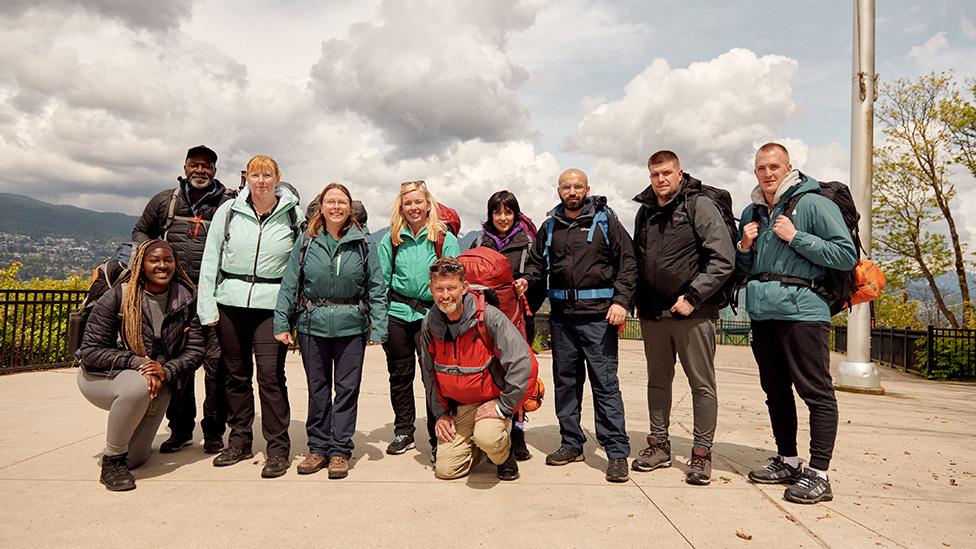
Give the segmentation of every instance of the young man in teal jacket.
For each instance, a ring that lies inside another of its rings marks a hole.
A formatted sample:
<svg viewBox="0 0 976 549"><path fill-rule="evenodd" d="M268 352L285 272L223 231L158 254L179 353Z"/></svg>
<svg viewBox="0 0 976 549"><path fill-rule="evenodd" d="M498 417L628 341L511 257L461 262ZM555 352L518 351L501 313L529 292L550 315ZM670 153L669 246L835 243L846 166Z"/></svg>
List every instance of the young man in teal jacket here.
<svg viewBox="0 0 976 549"><path fill-rule="evenodd" d="M799 503L815 503L833 499L827 473L837 432L837 405L830 374L829 345L830 314L828 302L810 287L796 283L797 279L822 280L826 269L852 270L857 260L857 251L838 206L818 193L820 187L817 181L793 169L786 148L777 143L767 143L758 150L755 160L755 173L759 184L752 193L752 203L742 213L737 248L737 267L749 276L746 294L746 309L752 321L752 347L759 369L761 385L765 393L778 453L766 467L749 473L749 479L756 483L789 485L784 494L785 499ZM810 459L808 467L801 469L797 449L797 418L792 385L807 406L810 414ZM783 215L787 201L802 192L790 217Z"/></svg>

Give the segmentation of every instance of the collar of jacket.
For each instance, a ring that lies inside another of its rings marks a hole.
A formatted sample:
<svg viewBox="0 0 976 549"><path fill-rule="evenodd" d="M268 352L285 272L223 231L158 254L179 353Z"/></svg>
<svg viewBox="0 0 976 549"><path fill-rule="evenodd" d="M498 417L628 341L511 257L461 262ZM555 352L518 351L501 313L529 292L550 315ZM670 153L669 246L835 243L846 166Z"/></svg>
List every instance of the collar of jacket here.
<svg viewBox="0 0 976 549"><path fill-rule="evenodd" d="M196 299L195 291L188 287L185 282L174 278L168 290L165 313L167 316L192 304ZM148 299L143 299L142 303L143 315L150 315ZM126 288L130 282L124 282L119 287L120 294L124 296Z"/></svg>
<svg viewBox="0 0 976 549"><path fill-rule="evenodd" d="M799 182L788 187L781 185L774 198L773 210L784 204L791 197L800 192L817 191L820 187L819 182L797 170L795 170L799 178ZM751 194L752 203L765 207L769 207L760 186L756 185Z"/></svg>
<svg viewBox="0 0 976 549"><path fill-rule="evenodd" d="M359 228L352 226L339 240L337 243L337 247L350 242L354 242L367 239L365 235ZM319 236L311 239L314 241L321 237L322 239L328 234L324 226L320 228ZM324 247L324 243L319 245Z"/></svg>
<svg viewBox="0 0 976 549"><path fill-rule="evenodd" d="M650 214L656 213L659 210L664 210L670 208L678 203L679 197L682 201L687 199L688 195L700 193L702 182L684 171L682 178L682 182L678 191L663 205L658 205L657 196L651 185L646 188L632 199L648 208Z"/></svg>
<svg viewBox="0 0 976 549"><path fill-rule="evenodd" d="M276 217L289 208L294 208L298 203L297 198L289 191L285 188L279 185L275 191L275 196L279 199L276 207L269 219ZM238 212L246 215L253 219L257 219L253 210L248 203L248 198L250 194L249 188L245 187L239 194L231 207Z"/></svg>
<svg viewBox="0 0 976 549"><path fill-rule="evenodd" d="M574 218L567 217L562 202L547 213L547 216L554 217L567 224L577 221L593 217L597 211L604 209L607 204L607 200L605 196L599 195L588 196L578 216Z"/></svg>
<svg viewBox="0 0 976 549"><path fill-rule="evenodd" d="M226 192L226 188L218 179L214 178L212 181L210 186L197 202L190 204L191 210L195 213L198 208L213 197L222 195ZM178 178L181 189L189 202L190 193L192 189L187 178L182 177Z"/></svg>
<svg viewBox="0 0 976 549"><path fill-rule="evenodd" d="M447 341L451 340L456 341L460 335L476 327L477 323L475 316L477 309L477 302L475 297L469 293L465 293L462 298L462 312L460 320L455 323L448 323L446 316L435 304L431 309L427 319L427 324L431 334L443 341Z"/></svg>
<svg viewBox="0 0 976 549"><path fill-rule="evenodd" d="M505 237L500 237L495 234L488 223L483 224L483 234L494 242L497 251L501 251L508 247L516 238L518 235L522 234L526 229L524 222L519 220Z"/></svg>

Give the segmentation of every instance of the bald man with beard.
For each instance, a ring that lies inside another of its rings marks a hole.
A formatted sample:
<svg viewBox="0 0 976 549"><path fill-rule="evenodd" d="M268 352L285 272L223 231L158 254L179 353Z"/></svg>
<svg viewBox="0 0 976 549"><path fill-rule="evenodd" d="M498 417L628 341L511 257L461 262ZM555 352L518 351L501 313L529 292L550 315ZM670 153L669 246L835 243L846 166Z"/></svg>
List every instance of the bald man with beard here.
<svg viewBox="0 0 976 549"><path fill-rule="evenodd" d="M560 201L540 228L526 264L525 275L515 283L520 292L524 292L531 284L540 283L548 276L556 414L560 425L561 447L546 457L547 465L559 466L583 460L583 446L586 440L580 424L583 386L588 374L591 385L595 414L597 439L607 452L608 464L606 479L611 482L628 481L629 440L625 429L624 412L617 373L618 363L618 329L626 320L627 311L631 309L636 285L637 270L631 238L607 204L605 196L590 196L587 175L579 169L565 170L559 177L557 190Z"/></svg>

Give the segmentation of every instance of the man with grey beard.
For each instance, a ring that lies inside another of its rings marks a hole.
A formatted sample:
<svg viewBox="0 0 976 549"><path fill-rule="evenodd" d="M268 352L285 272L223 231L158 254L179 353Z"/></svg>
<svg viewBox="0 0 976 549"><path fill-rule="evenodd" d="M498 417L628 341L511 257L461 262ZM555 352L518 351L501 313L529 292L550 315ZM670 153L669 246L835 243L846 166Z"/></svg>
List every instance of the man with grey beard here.
<svg viewBox="0 0 976 549"><path fill-rule="evenodd" d="M234 194L215 178L217 157L213 150L203 145L188 149L184 165L184 177L178 177L179 187L162 191L150 199L132 232L132 238L137 244L149 239L163 239L170 243L179 258L181 265L194 284L198 282L200 265L210 223L218 207L225 201L233 198ZM209 327L204 327L207 352L203 363L205 370L205 387L204 416L201 424L204 434L204 452L219 453L222 449L227 413L226 394L224 385L225 375L215 331ZM160 453L175 452L192 443L192 436L196 414L196 408L193 376L187 376L173 390L167 414L171 436L161 444Z"/></svg>

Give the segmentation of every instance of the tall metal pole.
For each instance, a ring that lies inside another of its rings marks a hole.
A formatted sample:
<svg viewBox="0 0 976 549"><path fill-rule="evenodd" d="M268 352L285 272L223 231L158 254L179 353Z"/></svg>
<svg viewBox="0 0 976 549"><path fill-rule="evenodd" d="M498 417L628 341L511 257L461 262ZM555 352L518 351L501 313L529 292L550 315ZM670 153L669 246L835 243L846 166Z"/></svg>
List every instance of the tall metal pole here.
<svg viewBox="0 0 976 549"><path fill-rule="evenodd" d="M877 76L875 72L875 0L854 0L851 148L851 187L856 206L861 215L859 233L864 253L870 257L872 249L871 227L873 160L873 104L876 98ZM847 347L847 360L840 364L835 382L837 389L883 394L885 390L881 387L879 370L870 355L871 332L869 303L853 305L848 318Z"/></svg>

